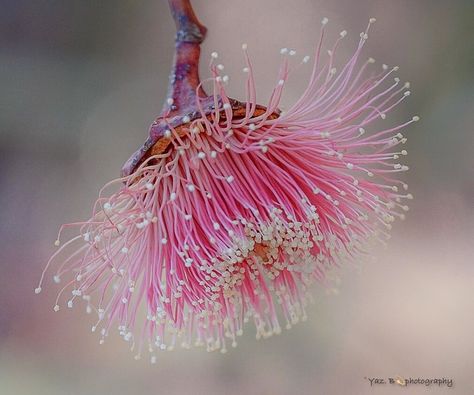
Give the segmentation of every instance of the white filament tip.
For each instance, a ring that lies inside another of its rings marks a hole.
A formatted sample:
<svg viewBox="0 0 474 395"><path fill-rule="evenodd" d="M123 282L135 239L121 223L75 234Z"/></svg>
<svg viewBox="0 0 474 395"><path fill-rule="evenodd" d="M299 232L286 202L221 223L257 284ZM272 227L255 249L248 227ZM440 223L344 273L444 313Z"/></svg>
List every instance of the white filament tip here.
<svg viewBox="0 0 474 395"><path fill-rule="evenodd" d="M290 50L289 53L290 56L292 56L296 55L296 51L294 50Z"/></svg>
<svg viewBox="0 0 474 395"><path fill-rule="evenodd" d="M371 64L375 63L375 59L371 57L371 58L368 59L368 63L372 63Z"/></svg>
<svg viewBox="0 0 474 395"><path fill-rule="evenodd" d="M57 312L61 309L60 308L59 305L56 304L53 308L54 311Z"/></svg>
<svg viewBox="0 0 474 395"><path fill-rule="evenodd" d="M190 121L190 117L186 115L186 117L185 115L182 119L183 123L189 123Z"/></svg>
<svg viewBox="0 0 474 395"><path fill-rule="evenodd" d="M329 21L327 17L324 17L321 22L323 24L321 25L326 25Z"/></svg>
<svg viewBox="0 0 474 395"><path fill-rule="evenodd" d="M167 100L167 104L170 106L173 105L174 101L173 98L168 98Z"/></svg>
<svg viewBox="0 0 474 395"><path fill-rule="evenodd" d="M302 59L303 63L308 63L310 59L310 56L306 55L303 59L303 61Z"/></svg>
<svg viewBox="0 0 474 395"><path fill-rule="evenodd" d="M249 68L247 67L245 67L241 70L245 73L248 73L249 72Z"/></svg>
<svg viewBox="0 0 474 395"><path fill-rule="evenodd" d="M228 183L232 183L234 181L234 177L232 176L228 176L226 179L226 180Z"/></svg>
<svg viewBox="0 0 474 395"><path fill-rule="evenodd" d="M217 69L221 71L224 70L224 65L220 64L218 64L217 67Z"/></svg>
<svg viewBox="0 0 474 395"><path fill-rule="evenodd" d="M127 247L123 247L121 250L121 252L125 254L128 253L129 249Z"/></svg>
<svg viewBox="0 0 474 395"><path fill-rule="evenodd" d="M243 43L242 46L242 50L247 50L248 46L247 43Z"/></svg>
<svg viewBox="0 0 474 395"><path fill-rule="evenodd" d="M171 136L171 132L170 130L166 130L164 133L164 137L166 138L170 138Z"/></svg>
<svg viewBox="0 0 474 395"><path fill-rule="evenodd" d="M35 294L39 294L42 290L42 288L41 287L37 287L35 290Z"/></svg>
<svg viewBox="0 0 474 395"><path fill-rule="evenodd" d="M420 117L418 116L413 116L412 120L415 122L419 121L420 119Z"/></svg>
<svg viewBox="0 0 474 395"><path fill-rule="evenodd" d="M283 55L288 53L288 48L283 48L280 50L280 54L281 54Z"/></svg>
<svg viewBox="0 0 474 395"><path fill-rule="evenodd" d="M187 188L189 192L194 192L195 190L195 186L193 184L189 184L188 186L187 184Z"/></svg>
<svg viewBox="0 0 474 395"><path fill-rule="evenodd" d="M54 244L55 246L59 246L60 245L60 241L58 239L56 240L55 240Z"/></svg>
<svg viewBox="0 0 474 395"><path fill-rule="evenodd" d="M369 24L370 22L371 24L376 22L376 18L370 18L369 20Z"/></svg>
<svg viewBox="0 0 474 395"><path fill-rule="evenodd" d="M154 189L154 185L152 183L148 182L145 186L147 190L151 190Z"/></svg>
<svg viewBox="0 0 474 395"><path fill-rule="evenodd" d="M347 35L347 31L345 30L344 30L340 32L340 37L343 38Z"/></svg>
<svg viewBox="0 0 474 395"><path fill-rule="evenodd" d="M217 52L213 52L212 51L211 56L213 59L217 59L218 57L218 53Z"/></svg>

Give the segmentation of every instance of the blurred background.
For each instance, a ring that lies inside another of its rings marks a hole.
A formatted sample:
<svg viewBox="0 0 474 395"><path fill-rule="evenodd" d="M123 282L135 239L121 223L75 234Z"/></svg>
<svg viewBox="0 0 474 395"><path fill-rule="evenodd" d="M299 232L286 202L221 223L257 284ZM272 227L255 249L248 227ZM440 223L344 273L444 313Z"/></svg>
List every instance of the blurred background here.
<svg viewBox="0 0 474 395"><path fill-rule="evenodd" d="M100 186L118 175L123 162L146 139L148 126L160 110L166 92L168 72L173 53L174 26L165 0L68 0L2 0L0 18L0 394L286 394L474 394L474 237L474 3L470 0L291 0L194 1L196 12L210 31L203 47L204 65L212 51L218 51L231 79L229 89L235 98L241 94L241 42L247 42L255 65L259 92L268 92L275 81L281 46L295 48L299 55L311 54L319 35L320 19L328 17L329 44L345 28L350 34L341 49L339 60L350 54L369 17L378 18L364 53L377 59L376 68L383 63L400 66L400 77L411 82L413 95L385 121L396 122L418 114L422 120L407 130L410 172L405 177L415 197L406 221L395 225L389 247L374 251L374 258L342 273L338 294L317 288L309 320L271 339L256 341L251 328L237 347L225 355L197 350L162 353L156 366L144 359L136 362L123 341L114 336L101 347L97 336L89 331L93 318L78 309L53 312L56 287L48 281L41 295L35 296L33 291L46 260L53 251L57 228L64 222L86 218ZM453 378L454 388L402 387L370 384L366 378L396 377ZM284 101L290 104L302 90L310 69L302 68L294 74Z"/></svg>

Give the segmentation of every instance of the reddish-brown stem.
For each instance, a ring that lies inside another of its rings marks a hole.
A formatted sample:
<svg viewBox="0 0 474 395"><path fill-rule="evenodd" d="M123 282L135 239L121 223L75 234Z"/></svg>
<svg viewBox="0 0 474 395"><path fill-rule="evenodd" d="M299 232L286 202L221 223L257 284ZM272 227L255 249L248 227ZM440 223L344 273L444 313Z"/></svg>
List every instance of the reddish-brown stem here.
<svg viewBox="0 0 474 395"><path fill-rule="evenodd" d="M207 30L205 26L200 23L195 14L189 0L169 0L170 9L177 28L174 60L170 76L167 98L173 100L171 105L166 101L163 108L163 114L168 113L172 116L185 108L192 106L195 102L196 98L196 89L200 83L199 72L200 45L204 40ZM205 96L205 92L200 88L199 95Z"/></svg>

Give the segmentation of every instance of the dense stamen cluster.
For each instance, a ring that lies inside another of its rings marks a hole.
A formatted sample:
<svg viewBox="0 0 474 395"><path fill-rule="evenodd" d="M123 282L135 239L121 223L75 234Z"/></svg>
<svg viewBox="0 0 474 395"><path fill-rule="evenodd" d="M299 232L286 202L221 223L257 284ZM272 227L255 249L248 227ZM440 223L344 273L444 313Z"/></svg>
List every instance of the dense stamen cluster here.
<svg viewBox="0 0 474 395"><path fill-rule="evenodd" d="M360 54L369 30L362 33L356 52L338 73L333 66L337 45L347 34L343 31L323 65L321 51L326 19L323 27L309 84L300 99L283 114L277 109L290 71L289 59L296 51L282 49L283 58L276 84L265 111L258 113L252 67L244 44L247 95L244 116L235 117L225 87L229 77L220 75L225 67L214 62L219 56L213 52L211 66L215 110L207 115L197 101L202 115L194 120L185 115L180 133L170 125L163 137L170 141L169 149L147 158L132 175L114 181L103 187L120 186L108 197L99 196L89 221L62 226L79 226L79 234L62 245L46 267L62 259L53 278L57 282L67 279L54 308L57 312L64 293L72 293L67 302L68 308L82 298L89 313L96 312L98 319L92 330L101 329L102 340L118 325L120 334L141 355L143 347L149 347L152 362L156 361L155 350L172 349L179 340L185 348L193 344L226 352L228 343L234 347L246 321L253 320L259 338L280 332L279 315L285 320L287 327L306 317L307 289L315 281L324 281L326 272L343 261L356 258L370 238L386 239L392 222L408 209L403 200L411 198L406 184L393 177L409 168L397 161L408 153L398 146L407 142L401 131L417 118L380 130L368 131L375 120L382 119L410 93L394 74L397 69L384 66L379 74L363 79L364 70L373 60L359 63Z"/></svg>

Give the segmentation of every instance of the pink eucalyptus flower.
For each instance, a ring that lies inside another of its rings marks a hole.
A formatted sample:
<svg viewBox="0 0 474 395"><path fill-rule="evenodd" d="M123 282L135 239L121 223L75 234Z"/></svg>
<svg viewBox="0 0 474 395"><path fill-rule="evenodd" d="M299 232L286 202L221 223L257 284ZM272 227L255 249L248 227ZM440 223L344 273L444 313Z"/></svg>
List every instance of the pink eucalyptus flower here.
<svg viewBox="0 0 474 395"><path fill-rule="evenodd" d="M276 84L266 107L257 105L252 65L244 43L244 51L247 94L244 103L229 99L225 88L228 77L221 74L222 66L216 64L217 53L213 53L210 68L213 93L208 100L198 96L195 104L199 111L177 120L164 116L156 126L165 127L158 145L144 157L131 174L107 184L101 192L89 220L62 226L79 228L77 235L62 245L45 267L56 266L55 281L66 281L53 308L57 311L65 297L70 308L76 303L85 303L88 312L96 313L97 321L91 329L101 333L101 341L118 327L119 333L140 354L144 346L150 350L152 363L156 361L155 350L172 349L178 341L186 348L193 344L224 352L243 333L245 321L253 321L259 338L281 332L281 321L288 327L306 317L308 290L313 283L323 281L328 270L360 255L370 238L386 239L393 220L404 217L405 199L412 199L405 183L398 180L397 175L409 168L399 162L407 152L400 147L407 141L401 132L418 117L397 125L374 127L410 93L395 75L397 68L384 66L382 70L364 77L373 60L361 60L361 53L368 36L370 22L353 54L339 71L333 67L336 50L346 33L342 32L326 58L321 54L327 20L324 18L309 83L301 97L285 113L278 110L282 93L288 82L294 50L281 49L282 59ZM102 193L111 186L119 189L109 195ZM310 57L304 57L301 63L308 63Z"/></svg>

